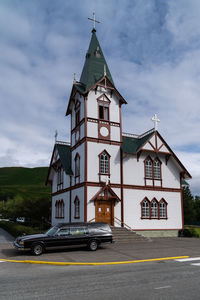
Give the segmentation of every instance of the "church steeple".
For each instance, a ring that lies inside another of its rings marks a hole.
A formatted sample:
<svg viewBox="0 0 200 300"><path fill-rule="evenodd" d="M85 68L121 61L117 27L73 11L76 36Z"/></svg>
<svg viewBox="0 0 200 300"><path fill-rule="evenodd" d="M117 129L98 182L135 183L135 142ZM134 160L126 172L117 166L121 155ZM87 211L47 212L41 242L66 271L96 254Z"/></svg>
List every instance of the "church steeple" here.
<svg viewBox="0 0 200 300"><path fill-rule="evenodd" d="M98 40L96 35L96 31L93 27L92 34L92 35L88 51L87 52L84 65L80 79L80 84L81 82L84 86L85 91L86 91L102 78L103 78L105 73L107 77L111 82L114 86L114 83L110 72L108 67Z"/></svg>

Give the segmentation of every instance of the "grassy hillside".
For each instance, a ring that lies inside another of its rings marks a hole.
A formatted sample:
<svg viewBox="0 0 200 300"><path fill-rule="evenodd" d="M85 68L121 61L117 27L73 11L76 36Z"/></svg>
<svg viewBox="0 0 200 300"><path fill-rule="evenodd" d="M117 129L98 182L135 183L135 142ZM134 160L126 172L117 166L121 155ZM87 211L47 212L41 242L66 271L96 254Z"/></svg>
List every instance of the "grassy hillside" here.
<svg viewBox="0 0 200 300"><path fill-rule="evenodd" d="M41 196L50 195L50 188L45 186L46 177L47 177L48 168L46 167L31 168L15 167L6 167L4 168L0 168L0 200L5 200L9 198L13 198L14 196L19 195L27 197L31 195L32 197L36 198Z"/></svg>

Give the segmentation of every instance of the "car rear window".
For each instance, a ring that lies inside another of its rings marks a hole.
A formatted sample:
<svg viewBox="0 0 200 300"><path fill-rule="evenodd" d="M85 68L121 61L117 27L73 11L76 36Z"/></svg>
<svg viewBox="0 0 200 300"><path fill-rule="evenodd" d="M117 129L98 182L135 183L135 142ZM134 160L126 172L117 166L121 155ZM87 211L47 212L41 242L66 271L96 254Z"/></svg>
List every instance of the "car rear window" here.
<svg viewBox="0 0 200 300"><path fill-rule="evenodd" d="M81 235L89 233L88 232L88 228L86 227L79 227L75 226L77 227L73 226L75 227L70 227L70 235Z"/></svg>
<svg viewBox="0 0 200 300"><path fill-rule="evenodd" d="M89 225L89 231L93 233L110 233L112 232L110 226L107 224L93 224Z"/></svg>

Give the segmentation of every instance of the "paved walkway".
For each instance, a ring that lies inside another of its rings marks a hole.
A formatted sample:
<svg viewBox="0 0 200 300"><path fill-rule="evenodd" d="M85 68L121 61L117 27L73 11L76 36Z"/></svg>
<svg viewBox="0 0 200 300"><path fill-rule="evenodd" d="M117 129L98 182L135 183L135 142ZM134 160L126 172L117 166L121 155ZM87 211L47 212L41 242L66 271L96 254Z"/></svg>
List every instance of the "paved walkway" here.
<svg viewBox="0 0 200 300"><path fill-rule="evenodd" d="M14 240L14 238L8 233L4 230L5 229L0 228L0 245L3 243L13 242Z"/></svg>

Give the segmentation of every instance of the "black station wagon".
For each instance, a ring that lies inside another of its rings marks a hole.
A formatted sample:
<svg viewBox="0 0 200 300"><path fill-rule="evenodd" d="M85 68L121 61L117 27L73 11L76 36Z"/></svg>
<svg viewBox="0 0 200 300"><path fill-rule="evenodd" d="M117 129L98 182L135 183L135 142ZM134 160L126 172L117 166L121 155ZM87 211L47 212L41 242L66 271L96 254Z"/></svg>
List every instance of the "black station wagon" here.
<svg viewBox="0 0 200 300"><path fill-rule="evenodd" d="M48 248L55 248L63 247L71 245L87 245L90 250L95 251L101 243L105 243L107 242L112 243L113 239L112 232L110 226L106 223L62 223L55 226L51 228L44 234L37 234L24 236L16 238L14 242L14 247L20 250L31 250L32 254L36 255L40 255Z"/></svg>

